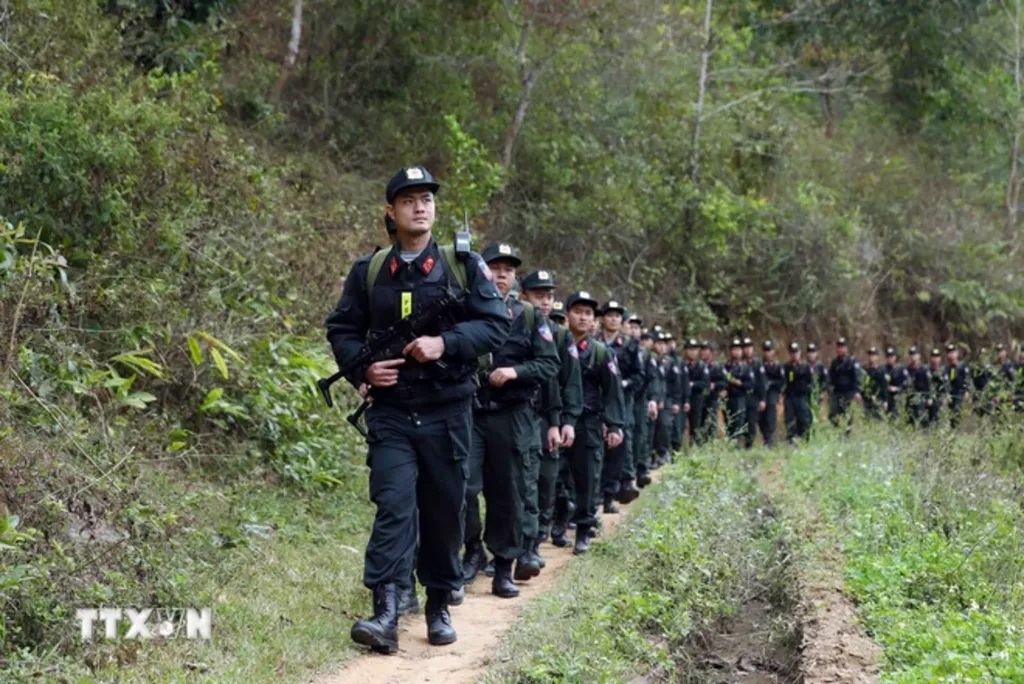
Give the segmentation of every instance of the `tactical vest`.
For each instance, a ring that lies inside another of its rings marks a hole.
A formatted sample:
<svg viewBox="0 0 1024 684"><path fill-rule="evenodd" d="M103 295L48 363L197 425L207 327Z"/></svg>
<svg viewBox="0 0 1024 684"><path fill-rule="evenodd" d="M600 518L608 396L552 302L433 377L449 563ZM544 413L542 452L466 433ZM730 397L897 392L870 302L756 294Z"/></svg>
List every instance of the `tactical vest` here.
<svg viewBox="0 0 1024 684"><path fill-rule="evenodd" d="M367 283L370 317L368 329L370 336L386 329L416 309L443 296L450 291L459 296L465 288L465 266L455 261L453 249L450 258L446 256L446 247L439 248L442 258L435 262L427 275L422 275L416 264L401 262L398 271L393 275L390 268L383 267L391 250L382 249L374 254L369 265ZM435 390L443 395L444 387L472 381L473 366L455 361L421 363L408 357L400 367L398 385L393 388L374 388L375 397L401 396L414 389L417 395L426 395ZM451 329L453 324L441 321L433 330L426 331L425 335L436 336ZM417 276L408 284L397 277L399 273L407 273L409 268L416 269ZM462 269L461 278L459 272L460 265Z"/></svg>

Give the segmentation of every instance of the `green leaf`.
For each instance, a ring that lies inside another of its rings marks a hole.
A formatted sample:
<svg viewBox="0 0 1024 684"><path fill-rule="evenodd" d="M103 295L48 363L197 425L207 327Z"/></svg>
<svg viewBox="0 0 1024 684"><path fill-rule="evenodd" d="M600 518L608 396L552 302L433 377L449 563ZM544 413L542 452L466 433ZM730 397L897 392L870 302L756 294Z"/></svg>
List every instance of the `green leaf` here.
<svg viewBox="0 0 1024 684"><path fill-rule="evenodd" d="M207 412L223 395L224 389L219 387L213 389L207 394L199 408L200 413Z"/></svg>
<svg viewBox="0 0 1024 684"><path fill-rule="evenodd" d="M225 360L216 347L210 349L210 354L216 367L223 378L228 379L229 375Z"/></svg>
<svg viewBox="0 0 1024 684"><path fill-rule="evenodd" d="M181 451L187 448L188 446L187 442L177 441L169 444L168 449L172 452L176 452Z"/></svg>
<svg viewBox="0 0 1024 684"><path fill-rule="evenodd" d="M187 339L188 346L191 359L194 365L200 365L203 360L203 353L201 345L196 338L190 335Z"/></svg>

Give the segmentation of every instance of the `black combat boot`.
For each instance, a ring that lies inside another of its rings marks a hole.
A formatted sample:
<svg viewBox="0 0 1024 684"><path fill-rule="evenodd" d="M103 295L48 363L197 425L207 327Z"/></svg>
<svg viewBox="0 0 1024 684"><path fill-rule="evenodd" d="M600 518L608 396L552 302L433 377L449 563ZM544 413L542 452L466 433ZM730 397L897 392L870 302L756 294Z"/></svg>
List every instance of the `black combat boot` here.
<svg viewBox="0 0 1024 684"><path fill-rule="evenodd" d="M466 547L462 563L463 573L463 579L466 584L470 584L476 579L477 575L487 564L487 556L482 544L477 540Z"/></svg>
<svg viewBox="0 0 1024 684"><path fill-rule="evenodd" d="M573 555L583 555L589 550L590 544L590 530L585 526L577 526L575 542L573 550Z"/></svg>
<svg viewBox="0 0 1024 684"><path fill-rule="evenodd" d="M494 561L495 573L492 583L492 593L502 598L516 598L519 594L519 590L513 582L512 573L512 560L503 558L495 557Z"/></svg>
<svg viewBox="0 0 1024 684"><path fill-rule="evenodd" d="M415 585L407 587L398 587L398 604L397 611L399 616L411 615L419 613L420 608L416 591Z"/></svg>
<svg viewBox="0 0 1024 684"><path fill-rule="evenodd" d="M495 574L495 568L494 559L492 558L486 565L483 570L485 576L494 578Z"/></svg>
<svg viewBox="0 0 1024 684"><path fill-rule="evenodd" d="M644 488L652 483L652 477L647 473L641 474L637 477L636 483L640 488Z"/></svg>
<svg viewBox="0 0 1024 684"><path fill-rule="evenodd" d="M621 503L626 504L630 503L640 496L640 492L634 484L632 480L627 480L621 484L617 496L617 500Z"/></svg>
<svg viewBox="0 0 1024 684"><path fill-rule="evenodd" d="M542 542L542 538L538 538L534 540L532 547L531 553L540 568L542 569L546 567L546 563L544 558L540 554L540 546Z"/></svg>
<svg viewBox="0 0 1024 684"><path fill-rule="evenodd" d="M606 514L616 514L620 512L620 510L614 499L613 495L605 494L603 501L603 512Z"/></svg>
<svg viewBox="0 0 1024 684"><path fill-rule="evenodd" d="M371 647L376 652L386 654L392 654L398 651L398 631L397 588L394 583L384 583L376 586L373 591L373 602L374 614L372 618L356 622L353 626L350 633L352 640L359 644Z"/></svg>
<svg viewBox="0 0 1024 684"><path fill-rule="evenodd" d="M448 606L459 606L464 602L466 593L464 585L456 590L450 590L448 598Z"/></svg>
<svg viewBox="0 0 1024 684"><path fill-rule="evenodd" d="M516 561L515 567L514 578L517 581L525 581L540 574L541 569L537 559L533 557L532 552L534 542L534 538L526 537L523 541L525 550Z"/></svg>
<svg viewBox="0 0 1024 684"><path fill-rule="evenodd" d="M560 548L564 548L571 545L567 532L567 527L569 520L569 514L567 510L565 511L556 511L551 530L551 544Z"/></svg>
<svg viewBox="0 0 1024 684"><path fill-rule="evenodd" d="M428 589L425 614L427 623L428 641L431 645L447 645L455 642L457 638L456 632L452 626L450 614L448 608L448 599L451 592L443 589Z"/></svg>

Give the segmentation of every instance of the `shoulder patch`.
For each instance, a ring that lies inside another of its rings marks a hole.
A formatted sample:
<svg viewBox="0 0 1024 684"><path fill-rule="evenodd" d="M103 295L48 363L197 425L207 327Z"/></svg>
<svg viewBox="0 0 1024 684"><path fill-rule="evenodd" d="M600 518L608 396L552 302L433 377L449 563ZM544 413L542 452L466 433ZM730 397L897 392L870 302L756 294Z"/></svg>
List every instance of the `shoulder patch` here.
<svg viewBox="0 0 1024 684"><path fill-rule="evenodd" d="M537 330L542 339L551 344L554 340L554 338L550 328L546 322L543 322L538 328Z"/></svg>
<svg viewBox="0 0 1024 684"><path fill-rule="evenodd" d="M617 375L619 374L618 366L615 360L615 356L613 354L607 364L608 368L612 374Z"/></svg>
<svg viewBox="0 0 1024 684"><path fill-rule="evenodd" d="M570 342L567 347L568 354L573 358L578 359L579 357L579 351L576 344L574 342Z"/></svg>
<svg viewBox="0 0 1024 684"><path fill-rule="evenodd" d="M484 277L489 281L493 281L493 275L486 262L482 258L478 260L478 265L481 272Z"/></svg>

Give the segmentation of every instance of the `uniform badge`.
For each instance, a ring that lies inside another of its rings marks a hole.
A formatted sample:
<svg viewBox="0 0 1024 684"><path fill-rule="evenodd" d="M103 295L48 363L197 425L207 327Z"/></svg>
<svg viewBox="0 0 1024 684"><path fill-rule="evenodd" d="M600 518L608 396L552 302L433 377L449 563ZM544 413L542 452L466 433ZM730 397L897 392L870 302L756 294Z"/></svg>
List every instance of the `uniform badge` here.
<svg viewBox="0 0 1024 684"><path fill-rule="evenodd" d="M406 169L405 174L407 179L412 180L422 180L424 177L422 170L416 167L411 167Z"/></svg>
<svg viewBox="0 0 1024 684"><path fill-rule="evenodd" d="M541 270L542 271L538 271L537 275L538 279L543 280L551 280L550 275L547 271Z"/></svg>
<svg viewBox="0 0 1024 684"><path fill-rule="evenodd" d="M500 244L498 247L498 252L503 255L512 255L512 249L510 245L506 244Z"/></svg>
<svg viewBox="0 0 1024 684"><path fill-rule="evenodd" d="M617 376L619 373L618 367L614 357L612 357L607 364L609 369L611 373Z"/></svg>
<svg viewBox="0 0 1024 684"><path fill-rule="evenodd" d="M551 344L554 340L553 335L547 323L542 323L538 328L538 332L542 339Z"/></svg>

